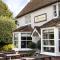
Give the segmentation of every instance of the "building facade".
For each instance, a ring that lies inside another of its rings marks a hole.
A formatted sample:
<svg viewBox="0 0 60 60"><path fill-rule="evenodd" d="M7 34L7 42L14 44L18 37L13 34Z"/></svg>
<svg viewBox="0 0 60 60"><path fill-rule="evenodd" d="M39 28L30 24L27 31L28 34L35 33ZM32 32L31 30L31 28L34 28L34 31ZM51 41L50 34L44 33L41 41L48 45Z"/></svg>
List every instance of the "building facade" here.
<svg viewBox="0 0 60 60"><path fill-rule="evenodd" d="M30 50L30 47L29 49L28 45L30 42L34 42L37 43L37 41L41 40L41 54L52 56L60 56L60 0L51 0L53 1L49 0L42 0L44 1L40 0L36 0L38 1L32 0L24 7L26 8L23 8L21 12L16 16L16 20L17 26L16 30L14 30L13 35L13 43L16 47L17 48L21 50Z"/></svg>

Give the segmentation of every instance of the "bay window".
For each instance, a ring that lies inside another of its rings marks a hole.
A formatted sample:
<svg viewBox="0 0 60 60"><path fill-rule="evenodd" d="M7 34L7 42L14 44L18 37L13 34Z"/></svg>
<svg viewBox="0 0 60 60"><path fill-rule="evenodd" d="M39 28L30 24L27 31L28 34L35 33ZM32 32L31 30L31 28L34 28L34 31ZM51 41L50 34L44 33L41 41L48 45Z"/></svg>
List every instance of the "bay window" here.
<svg viewBox="0 0 60 60"><path fill-rule="evenodd" d="M42 31L42 38L43 42L42 40L43 44L43 51L46 52L54 52L54 48L55 50L54 45L54 29L46 29Z"/></svg>
<svg viewBox="0 0 60 60"><path fill-rule="evenodd" d="M32 43L32 40L31 33L22 33L21 36L21 48L29 48L28 45L31 41Z"/></svg>

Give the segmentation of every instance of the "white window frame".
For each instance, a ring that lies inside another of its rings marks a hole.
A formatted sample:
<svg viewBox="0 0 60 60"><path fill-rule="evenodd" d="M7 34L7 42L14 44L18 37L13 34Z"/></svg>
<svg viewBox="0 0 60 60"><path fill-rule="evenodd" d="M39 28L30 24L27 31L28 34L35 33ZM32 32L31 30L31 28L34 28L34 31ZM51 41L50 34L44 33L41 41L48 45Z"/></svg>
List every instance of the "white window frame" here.
<svg viewBox="0 0 60 60"><path fill-rule="evenodd" d="M54 46L50 45L45 46L47 45L43 45L43 30L50 29L55 29L55 27L49 27L45 28L41 28L41 53L42 53L46 52L43 50L43 47L54 47L55 50L55 42L54 42ZM55 41L55 33L54 34L54 39ZM53 52L48 52L51 53ZM55 32L55 30L53 31ZM55 51L54 50L54 52L55 52Z"/></svg>
<svg viewBox="0 0 60 60"><path fill-rule="evenodd" d="M59 9L60 5L59 7L60 3L58 3L58 15L60 18L60 7Z"/></svg>
<svg viewBox="0 0 60 60"><path fill-rule="evenodd" d="M16 48L18 48L18 35L19 33L15 32L13 36L14 39L13 39L13 43ZM15 39L15 35L16 35L17 39ZM16 42L16 44L15 43ZM17 35L16 34L17 34Z"/></svg>
<svg viewBox="0 0 60 60"><path fill-rule="evenodd" d="M47 36L48 38L44 39L44 38L42 38L43 42L45 41L51 41L51 40L54 41L54 39L49 39L49 36L50 34L52 34L52 33L49 33L49 30L51 30L51 29L45 29L46 30L46 32L49 35ZM48 42L49 44L48 45L44 45L44 43L43 43L43 48L45 47L45 48L52 48L53 47L54 48L54 46L53 45L50 45L50 43ZM54 29L53 29L53 32L54 32ZM53 34L55 34L53 33Z"/></svg>
<svg viewBox="0 0 60 60"><path fill-rule="evenodd" d="M57 27L53 27L41 28L41 54L44 54L54 56L60 56L59 49L59 41L58 43L59 39L59 31L58 33L59 29L58 28L60 27L55 26ZM46 29L54 29L54 42L55 52L54 53L50 52L44 52L43 49L43 43L42 45L43 41L42 36L43 36L42 31Z"/></svg>
<svg viewBox="0 0 60 60"><path fill-rule="evenodd" d="M27 41L25 42L30 41L32 42L32 40L27 40L27 37L31 37L32 39L31 35L29 36L28 34L32 34L28 32L24 33L26 32L22 33L21 32L21 38L22 37L26 37L26 40L21 40L21 43L23 41ZM26 46L25 48L27 48L27 43ZM22 35L22 34L24 34L26 35ZM21 48L22 48L22 47L21 46Z"/></svg>

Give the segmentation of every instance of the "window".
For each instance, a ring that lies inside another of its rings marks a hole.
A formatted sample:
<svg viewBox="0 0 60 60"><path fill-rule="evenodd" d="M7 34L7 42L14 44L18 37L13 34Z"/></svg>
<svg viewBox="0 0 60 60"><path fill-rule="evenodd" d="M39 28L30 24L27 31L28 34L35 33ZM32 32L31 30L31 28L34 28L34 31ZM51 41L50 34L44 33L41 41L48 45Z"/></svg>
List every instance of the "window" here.
<svg viewBox="0 0 60 60"><path fill-rule="evenodd" d="M59 53L60 51L60 28L59 30Z"/></svg>
<svg viewBox="0 0 60 60"><path fill-rule="evenodd" d="M43 40L43 44L46 45L54 45L54 40Z"/></svg>
<svg viewBox="0 0 60 60"><path fill-rule="evenodd" d="M15 47L18 47L18 33L14 33L14 43Z"/></svg>
<svg viewBox="0 0 60 60"><path fill-rule="evenodd" d="M58 16L57 15L57 12L56 5L53 6L54 13L54 17Z"/></svg>
<svg viewBox="0 0 60 60"><path fill-rule="evenodd" d="M54 29L45 29L47 30L43 30L42 34L43 33L42 35L44 36L42 36L43 42L43 51L46 52L54 52Z"/></svg>
<svg viewBox="0 0 60 60"><path fill-rule="evenodd" d="M25 16L25 23L27 24L31 23L31 15L29 14Z"/></svg>
<svg viewBox="0 0 60 60"><path fill-rule="evenodd" d="M59 17L60 15L60 4L58 4L59 12Z"/></svg>
<svg viewBox="0 0 60 60"><path fill-rule="evenodd" d="M17 49L18 47L18 41L14 41L14 44Z"/></svg>
<svg viewBox="0 0 60 60"><path fill-rule="evenodd" d="M44 51L49 52L54 52L54 47L44 47Z"/></svg>
<svg viewBox="0 0 60 60"><path fill-rule="evenodd" d="M22 33L21 36L21 48L29 48L28 45L28 44L32 42L32 40L31 33Z"/></svg>
<svg viewBox="0 0 60 60"><path fill-rule="evenodd" d="M18 33L14 33L14 40L18 40Z"/></svg>

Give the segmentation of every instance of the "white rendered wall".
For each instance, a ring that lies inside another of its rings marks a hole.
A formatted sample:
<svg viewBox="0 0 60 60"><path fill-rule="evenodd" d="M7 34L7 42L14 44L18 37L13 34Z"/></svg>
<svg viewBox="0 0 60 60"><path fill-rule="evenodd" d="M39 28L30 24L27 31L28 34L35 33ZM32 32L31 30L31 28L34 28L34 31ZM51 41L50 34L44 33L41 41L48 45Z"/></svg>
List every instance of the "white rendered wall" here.
<svg viewBox="0 0 60 60"><path fill-rule="evenodd" d="M16 28L21 27L25 25L25 20L24 16L22 17L21 17L17 19L15 19L19 22L19 26L16 26L18 27Z"/></svg>
<svg viewBox="0 0 60 60"><path fill-rule="evenodd" d="M53 12L54 12L53 7L53 5L56 5L57 7L57 15L58 13L58 3L55 3L55 4L48 6L44 8L38 10L28 14L27 15L32 14L31 15L31 25L32 27L36 26L40 26L49 21L53 19L58 17L58 14L55 18ZM34 20L35 16L36 16L46 13L47 15L47 20L42 22L36 23L34 23ZM26 26L24 25L28 25L30 24L26 24L25 21L25 17L26 15L25 15L17 19L18 23L19 21L19 26L16 27Z"/></svg>
<svg viewBox="0 0 60 60"><path fill-rule="evenodd" d="M32 19L31 23L32 21L31 25L34 27L35 26L40 26L49 21L53 19L58 17L58 14L57 17L54 17L53 11L54 13L53 6L53 5L57 5L57 13L58 11L58 3L56 3L54 4L49 6L36 11L32 13L31 14L31 21ZM47 13L47 21L43 21L38 23L34 23L34 17L45 13Z"/></svg>

